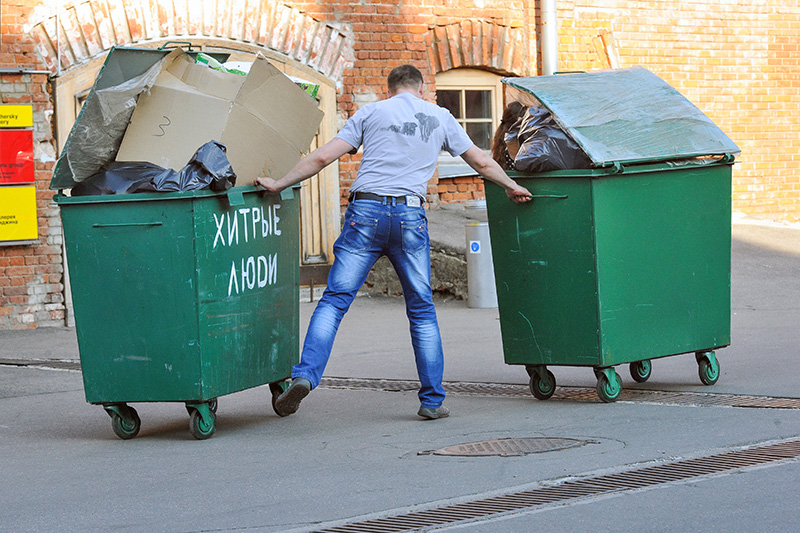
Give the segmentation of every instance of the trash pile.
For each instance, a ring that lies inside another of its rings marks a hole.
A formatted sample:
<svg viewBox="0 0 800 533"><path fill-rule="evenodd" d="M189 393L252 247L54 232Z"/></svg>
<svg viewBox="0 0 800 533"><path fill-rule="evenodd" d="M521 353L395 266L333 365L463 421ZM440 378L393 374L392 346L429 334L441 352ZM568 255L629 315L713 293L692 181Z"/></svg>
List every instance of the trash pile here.
<svg viewBox="0 0 800 533"><path fill-rule="evenodd" d="M210 190L221 193L239 183L250 184L258 176L282 176L292 168L311 143L322 116L315 99L320 85L285 75L260 54L251 62L220 62L223 56L178 50L113 49L71 132L54 172L51 188L72 188L72 195L93 195Z"/></svg>
<svg viewBox="0 0 800 533"><path fill-rule="evenodd" d="M506 135L506 143L517 142L519 147L514 161L515 169L522 172L543 172L557 170L591 168L591 161L577 144L557 125L550 112L543 107L533 106L528 108L526 112L509 130Z"/></svg>

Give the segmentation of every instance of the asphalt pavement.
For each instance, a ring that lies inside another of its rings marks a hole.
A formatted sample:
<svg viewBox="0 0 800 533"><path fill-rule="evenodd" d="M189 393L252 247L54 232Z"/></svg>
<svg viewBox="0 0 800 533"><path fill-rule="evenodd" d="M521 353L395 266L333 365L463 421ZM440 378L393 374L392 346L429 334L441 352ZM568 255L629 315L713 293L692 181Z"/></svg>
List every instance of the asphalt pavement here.
<svg viewBox="0 0 800 533"><path fill-rule="evenodd" d="M155 403L135 404L143 423L136 439L118 440L103 409L85 402L74 328L0 331L0 531L306 531L338 528L342 531L390 531L363 526L363 521L422 512L434 517L426 528L488 532L545 530L686 531L798 531L800 467L796 457L713 471L701 469L682 479L666 478L627 488L563 495L548 502L503 509L493 498L524 495L586 479L613 479L621 473L784 442L794 445L800 435L800 229L738 219L733 227L732 306L732 344L717 352L722 374L714 387L702 386L692 354L655 360L651 380L639 385L619 368L625 390L640 393L606 405L593 394L595 379L590 368L552 367L560 388L554 398L542 402L525 393L528 377L523 367L504 365L497 309L469 309L464 301L446 300L437 303L445 351L450 419L424 421L416 417L417 397L407 384L416 378L403 302L395 298L358 298L343 321L326 374L330 380L304 400L297 414L281 419L272 412L268 387L258 387L220 398L216 436L202 442L191 437L183 404ZM580 444L569 449L507 456L448 456L428 453L447 447L503 439L565 440ZM460 521L445 521L437 510L459 504L487 511ZM314 303L301 303L301 331L305 330ZM739 401L769 404L780 407L732 407Z"/></svg>

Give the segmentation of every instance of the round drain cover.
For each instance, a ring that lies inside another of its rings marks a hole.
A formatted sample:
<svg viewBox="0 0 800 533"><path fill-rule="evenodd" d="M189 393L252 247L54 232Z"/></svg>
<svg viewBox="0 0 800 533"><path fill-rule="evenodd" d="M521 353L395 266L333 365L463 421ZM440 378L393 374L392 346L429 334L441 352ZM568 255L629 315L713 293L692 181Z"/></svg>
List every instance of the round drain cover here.
<svg viewBox="0 0 800 533"><path fill-rule="evenodd" d="M508 438L494 439L456 445L431 451L420 452L420 455L463 456L516 456L534 453L540 453L567 449L584 445L593 442L569 438L524 437L522 438Z"/></svg>

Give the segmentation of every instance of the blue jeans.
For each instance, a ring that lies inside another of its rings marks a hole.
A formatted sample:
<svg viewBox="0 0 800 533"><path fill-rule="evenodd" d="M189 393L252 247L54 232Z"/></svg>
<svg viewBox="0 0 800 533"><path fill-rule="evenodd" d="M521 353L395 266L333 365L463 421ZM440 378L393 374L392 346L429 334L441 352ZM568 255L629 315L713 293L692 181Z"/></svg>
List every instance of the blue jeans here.
<svg viewBox="0 0 800 533"><path fill-rule="evenodd" d="M318 386L332 349L335 336L342 319L375 262L383 255L387 256L397 273L403 289L416 365L421 385L419 396L421 406L435 408L443 403L445 392L442 386L443 368L443 350L430 282L430 242L424 208L395 204L391 199L382 201L360 199L351 202L346 211L343 230L334 245L335 260L328 277L327 287L311 318L305 339L300 363L294 367L292 376L307 378L314 387Z"/></svg>

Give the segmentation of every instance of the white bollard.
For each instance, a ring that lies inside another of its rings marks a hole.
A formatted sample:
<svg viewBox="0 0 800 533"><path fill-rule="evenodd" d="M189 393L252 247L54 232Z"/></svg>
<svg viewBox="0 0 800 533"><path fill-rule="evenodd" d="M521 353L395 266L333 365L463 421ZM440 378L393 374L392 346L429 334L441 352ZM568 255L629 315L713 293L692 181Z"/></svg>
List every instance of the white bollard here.
<svg viewBox="0 0 800 533"><path fill-rule="evenodd" d="M488 222L468 222L466 226L466 233L467 249L466 254L468 285L468 307L473 308L493 308L498 306L494 275Z"/></svg>

